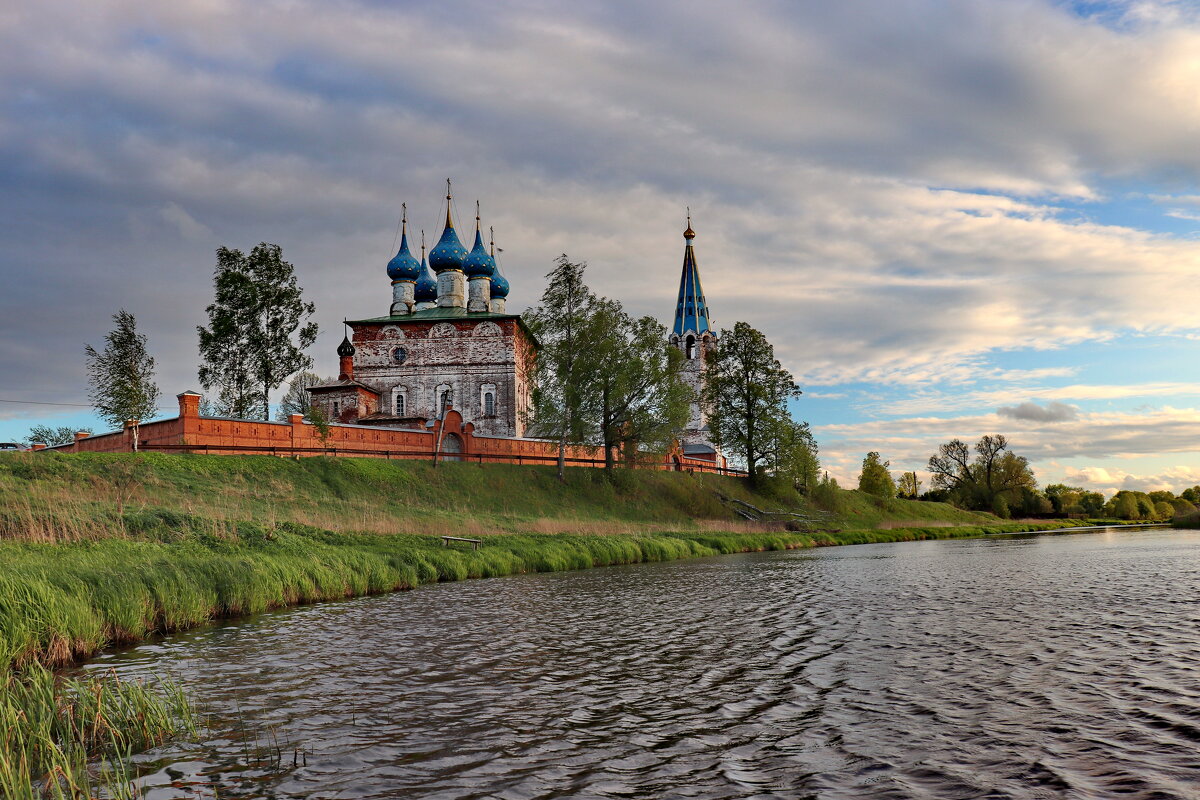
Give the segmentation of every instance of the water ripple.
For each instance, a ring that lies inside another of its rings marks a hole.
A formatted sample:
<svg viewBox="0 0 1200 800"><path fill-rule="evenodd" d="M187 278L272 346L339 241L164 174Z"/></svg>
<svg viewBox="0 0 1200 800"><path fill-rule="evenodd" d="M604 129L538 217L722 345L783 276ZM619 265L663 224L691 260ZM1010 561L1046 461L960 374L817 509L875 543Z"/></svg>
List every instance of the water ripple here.
<svg viewBox="0 0 1200 800"><path fill-rule="evenodd" d="M1200 533L1148 531L953 542L928 542L739 556L444 585L402 594L313 606L195 631L104 657L90 667L177 674L214 716L210 741L161 749L140 758L151 800L180 797L358 798L839 798L961 800L968 798L1200 798L1200 611Z"/></svg>

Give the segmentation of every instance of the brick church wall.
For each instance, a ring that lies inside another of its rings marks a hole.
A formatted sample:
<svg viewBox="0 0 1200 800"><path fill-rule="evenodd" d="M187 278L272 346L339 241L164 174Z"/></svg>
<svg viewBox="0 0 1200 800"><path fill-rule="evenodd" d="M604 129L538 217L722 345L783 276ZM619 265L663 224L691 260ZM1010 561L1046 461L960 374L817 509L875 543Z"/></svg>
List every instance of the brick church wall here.
<svg viewBox="0 0 1200 800"><path fill-rule="evenodd" d="M433 419L439 416L438 388L450 388L455 409L481 433L493 436L521 437L529 403L528 357L532 346L515 319L473 320L469 318L422 322L353 323L354 378L380 390L380 411L395 414L395 390L401 386L405 399L404 416ZM493 414L485 417L484 390L493 392ZM405 360L400 364L393 354L403 348Z"/></svg>

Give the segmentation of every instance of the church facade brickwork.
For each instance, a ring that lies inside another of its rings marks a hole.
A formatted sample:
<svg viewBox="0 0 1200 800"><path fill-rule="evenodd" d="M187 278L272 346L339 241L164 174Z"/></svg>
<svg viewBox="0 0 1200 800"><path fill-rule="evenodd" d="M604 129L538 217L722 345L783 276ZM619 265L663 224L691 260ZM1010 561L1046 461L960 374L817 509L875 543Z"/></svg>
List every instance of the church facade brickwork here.
<svg viewBox="0 0 1200 800"><path fill-rule="evenodd" d="M521 437L525 434L531 396L530 380L536 344L518 316L468 313L460 309L433 309L402 316L347 322L352 331L352 384L312 387L313 400L329 419L345 423L407 427L423 427L450 410L457 411L482 436ZM361 391L373 392L373 398L362 399Z"/></svg>

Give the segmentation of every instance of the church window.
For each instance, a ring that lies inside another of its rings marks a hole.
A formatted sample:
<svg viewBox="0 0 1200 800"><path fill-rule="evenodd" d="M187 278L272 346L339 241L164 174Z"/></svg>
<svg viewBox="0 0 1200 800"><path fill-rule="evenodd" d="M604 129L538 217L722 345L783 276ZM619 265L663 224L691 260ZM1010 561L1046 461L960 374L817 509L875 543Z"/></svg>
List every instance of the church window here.
<svg viewBox="0 0 1200 800"><path fill-rule="evenodd" d="M445 412L453 407L453 392L451 387L445 383L437 387L434 398L436 414L440 418Z"/></svg>
<svg viewBox="0 0 1200 800"><path fill-rule="evenodd" d="M397 347L392 350L392 359L397 364L403 364L407 360L408 352L405 347Z"/></svg>
<svg viewBox="0 0 1200 800"><path fill-rule="evenodd" d="M695 358L695 349L696 341L694 336L689 335L686 340L686 358L690 360Z"/></svg>
<svg viewBox="0 0 1200 800"><path fill-rule="evenodd" d="M405 416L407 410L406 405L406 392L404 387L396 387L393 391L393 415L401 417Z"/></svg>
<svg viewBox="0 0 1200 800"><path fill-rule="evenodd" d="M495 415L495 409L494 394L491 392L485 392L484 396L483 411L485 417L490 417Z"/></svg>
<svg viewBox="0 0 1200 800"><path fill-rule="evenodd" d="M333 415L336 421L340 414L340 405L339 401L334 400L332 404L333 410Z"/></svg>

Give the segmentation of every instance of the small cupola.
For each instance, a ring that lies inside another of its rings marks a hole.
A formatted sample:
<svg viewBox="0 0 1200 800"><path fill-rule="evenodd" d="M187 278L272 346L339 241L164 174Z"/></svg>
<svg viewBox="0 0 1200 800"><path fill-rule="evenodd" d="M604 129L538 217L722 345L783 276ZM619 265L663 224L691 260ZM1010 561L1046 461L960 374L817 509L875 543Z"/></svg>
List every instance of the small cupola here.
<svg viewBox="0 0 1200 800"><path fill-rule="evenodd" d="M437 301L437 279L426 262L424 235L422 230L421 260L419 266L420 272L415 284L414 299L416 303L432 303Z"/></svg>
<svg viewBox="0 0 1200 800"><path fill-rule="evenodd" d="M420 277L421 265L410 251L407 238L406 204L403 204L401 241L399 251L388 263L387 268L388 277L393 281L415 281Z"/></svg>
<svg viewBox="0 0 1200 800"><path fill-rule="evenodd" d="M491 290L490 295L492 299L504 300L510 292L510 286L509 282L502 273L498 263L495 259L494 229L490 229L491 237L489 254L493 265L493 271L490 277Z"/></svg>
<svg viewBox="0 0 1200 800"><path fill-rule="evenodd" d="M476 234L473 249L465 259L462 268L467 278L490 278L494 273L496 269L495 261L482 241L479 210L477 201Z"/></svg>

